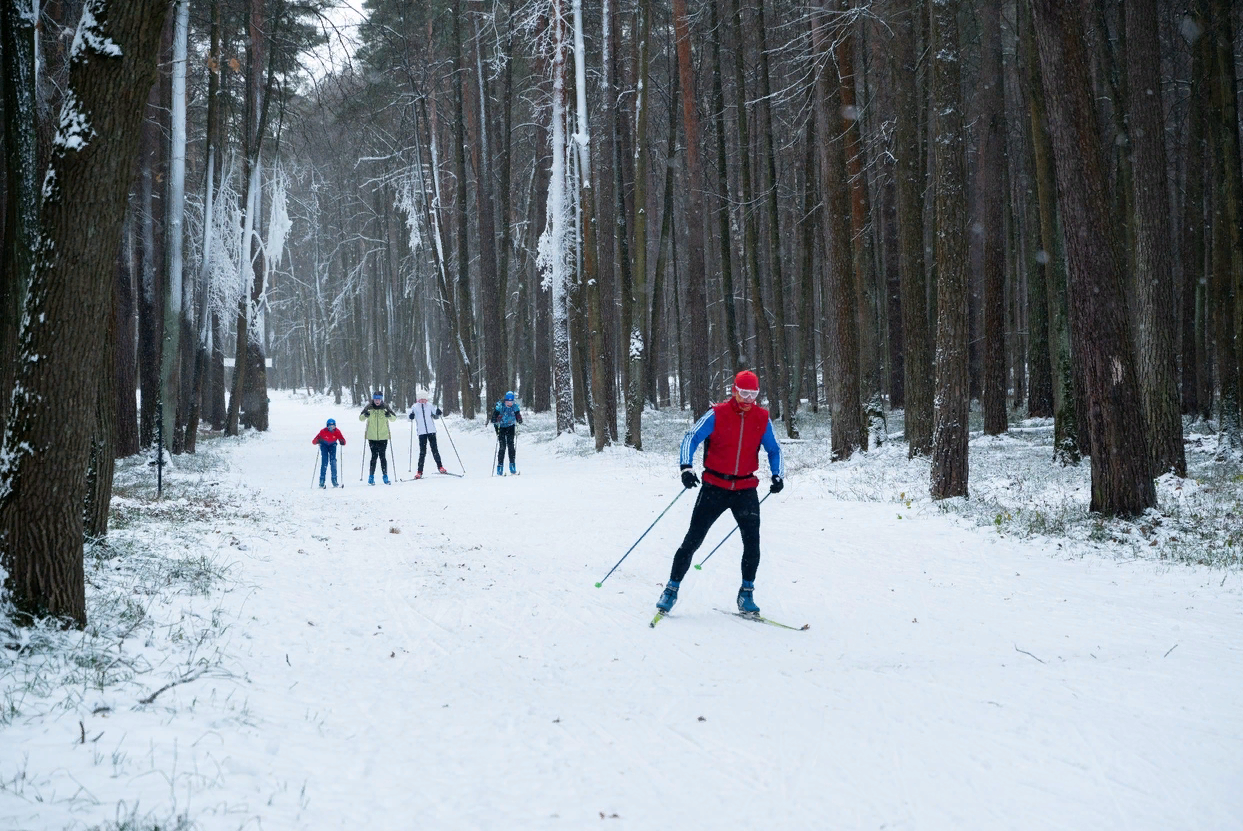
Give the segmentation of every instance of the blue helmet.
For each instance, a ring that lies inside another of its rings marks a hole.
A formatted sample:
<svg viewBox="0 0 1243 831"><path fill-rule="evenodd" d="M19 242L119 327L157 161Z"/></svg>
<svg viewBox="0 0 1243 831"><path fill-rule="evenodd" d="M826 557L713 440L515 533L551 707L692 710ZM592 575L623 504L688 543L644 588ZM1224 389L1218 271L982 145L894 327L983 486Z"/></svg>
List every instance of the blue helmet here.
<svg viewBox="0 0 1243 831"><path fill-rule="evenodd" d="M505 393L504 400L509 401L513 401L516 397L514 391L509 391Z"/></svg>
<svg viewBox="0 0 1243 831"><path fill-rule="evenodd" d="M329 418L327 421L326 426L329 428L335 427L336 423L335 418Z"/></svg>

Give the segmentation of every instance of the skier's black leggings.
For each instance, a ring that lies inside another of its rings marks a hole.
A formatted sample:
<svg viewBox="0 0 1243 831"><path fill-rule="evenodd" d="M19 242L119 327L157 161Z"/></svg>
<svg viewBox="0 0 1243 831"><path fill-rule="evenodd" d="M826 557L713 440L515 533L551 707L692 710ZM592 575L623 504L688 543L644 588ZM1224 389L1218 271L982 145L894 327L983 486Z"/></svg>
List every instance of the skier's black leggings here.
<svg viewBox="0 0 1243 831"><path fill-rule="evenodd" d="M371 451L370 468L370 475L374 476L376 466L377 456L381 466L383 476L387 476L387 448L388 440L368 440Z"/></svg>
<svg viewBox="0 0 1243 831"><path fill-rule="evenodd" d="M437 468L443 467L437 446L437 439L435 434L421 434L418 436L419 444L418 472L422 473L427 450L429 445Z"/></svg>
<svg viewBox="0 0 1243 831"><path fill-rule="evenodd" d="M508 449L509 460L511 465L515 463L515 425L511 425L507 427L500 427L498 435L498 453L497 462L498 466L504 463L506 449Z"/></svg>
<svg viewBox="0 0 1243 831"><path fill-rule="evenodd" d="M727 510L731 511L738 524L743 543L743 554L741 568L743 581L754 581L760 558L760 513L758 496L755 488L731 491L704 483L693 510L689 528L680 547L675 555L671 572L671 580L680 582L690 567L693 554L702 544L707 533L717 518Z"/></svg>

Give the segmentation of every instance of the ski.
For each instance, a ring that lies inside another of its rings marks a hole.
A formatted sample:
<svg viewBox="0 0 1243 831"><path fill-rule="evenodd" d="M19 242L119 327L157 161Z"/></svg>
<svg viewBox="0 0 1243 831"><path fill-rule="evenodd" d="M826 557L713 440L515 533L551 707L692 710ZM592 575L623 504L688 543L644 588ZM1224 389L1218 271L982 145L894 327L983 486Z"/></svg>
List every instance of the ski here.
<svg viewBox="0 0 1243 831"><path fill-rule="evenodd" d="M794 631L804 631L810 629L810 624L805 624L800 627L793 626L778 622L761 616L757 614L751 614L739 612L732 612L725 610L718 609L721 613L751 621L758 622Z"/></svg>
<svg viewBox="0 0 1243 831"><path fill-rule="evenodd" d="M655 628L656 624L660 622L662 619L668 615L668 613L664 611L658 611L655 616L649 624L649 628Z"/></svg>

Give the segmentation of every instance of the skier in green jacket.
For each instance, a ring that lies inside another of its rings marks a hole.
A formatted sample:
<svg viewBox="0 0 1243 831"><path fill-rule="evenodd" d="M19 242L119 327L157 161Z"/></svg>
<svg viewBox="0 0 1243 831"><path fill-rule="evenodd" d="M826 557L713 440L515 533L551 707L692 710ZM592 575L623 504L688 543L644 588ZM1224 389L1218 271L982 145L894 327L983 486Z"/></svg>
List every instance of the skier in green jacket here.
<svg viewBox="0 0 1243 831"><path fill-rule="evenodd" d="M390 436L389 423L397 419L396 413L385 403L383 393L377 390L373 395L372 400L360 413L359 420L367 423L365 437L371 449L370 472L368 484L373 486L377 457L380 463L384 485L391 484L387 471L387 447Z"/></svg>

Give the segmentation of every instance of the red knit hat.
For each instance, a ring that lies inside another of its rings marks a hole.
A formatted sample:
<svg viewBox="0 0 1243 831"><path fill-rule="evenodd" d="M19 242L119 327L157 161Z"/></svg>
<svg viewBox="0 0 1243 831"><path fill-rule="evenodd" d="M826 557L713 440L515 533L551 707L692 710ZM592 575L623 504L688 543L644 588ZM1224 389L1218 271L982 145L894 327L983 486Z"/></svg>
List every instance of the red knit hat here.
<svg viewBox="0 0 1243 831"><path fill-rule="evenodd" d="M738 389L753 390L758 391L760 387L758 378L756 374L749 370L743 370L736 374L734 381L734 387Z"/></svg>

